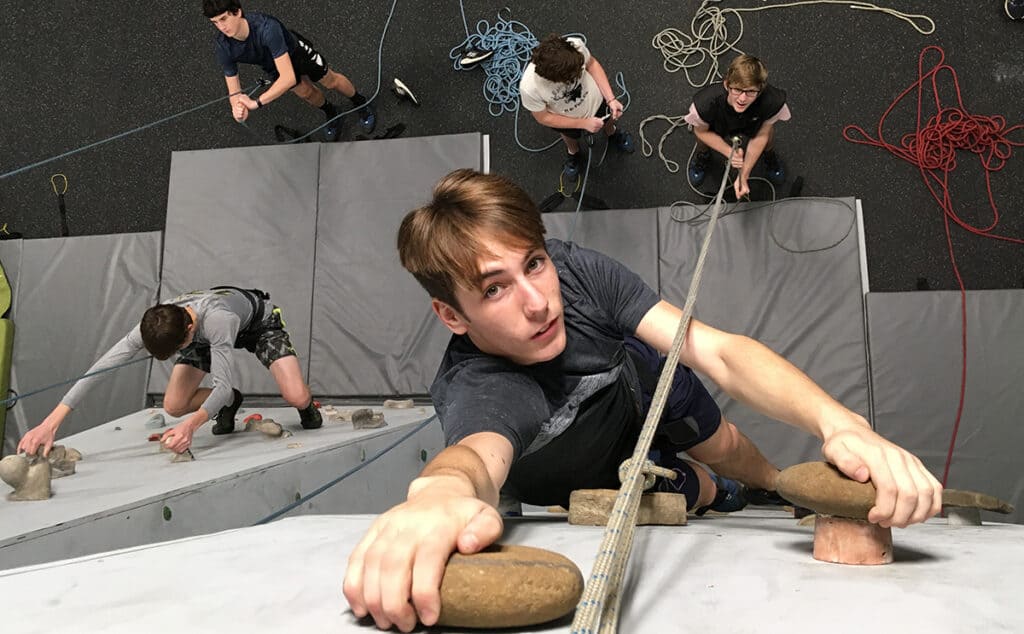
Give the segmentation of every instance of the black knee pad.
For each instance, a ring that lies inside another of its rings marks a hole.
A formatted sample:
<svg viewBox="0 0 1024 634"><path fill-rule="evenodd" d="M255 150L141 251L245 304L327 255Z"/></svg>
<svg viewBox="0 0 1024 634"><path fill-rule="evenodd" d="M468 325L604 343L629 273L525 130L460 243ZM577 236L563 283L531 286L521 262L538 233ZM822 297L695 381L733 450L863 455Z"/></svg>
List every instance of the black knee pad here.
<svg viewBox="0 0 1024 634"><path fill-rule="evenodd" d="M660 492L681 493L685 495L688 509L692 510L698 500L701 486L696 469L688 462L671 453L665 453L653 459L660 466L671 469L677 473L674 480L658 476L652 490Z"/></svg>

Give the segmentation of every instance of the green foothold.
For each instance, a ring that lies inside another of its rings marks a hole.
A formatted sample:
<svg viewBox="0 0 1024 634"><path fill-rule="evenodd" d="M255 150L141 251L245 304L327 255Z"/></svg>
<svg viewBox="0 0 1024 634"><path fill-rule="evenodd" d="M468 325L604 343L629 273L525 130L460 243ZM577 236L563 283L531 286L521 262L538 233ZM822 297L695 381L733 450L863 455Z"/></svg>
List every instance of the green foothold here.
<svg viewBox="0 0 1024 634"><path fill-rule="evenodd" d="M164 506L162 512L164 521L170 521L170 520L172 516L172 512L170 508L168 506Z"/></svg>
<svg viewBox="0 0 1024 634"><path fill-rule="evenodd" d="M425 449L420 451L420 458L422 462L426 463L427 461L428 455L426 450Z"/></svg>
<svg viewBox="0 0 1024 634"><path fill-rule="evenodd" d="M366 455L365 448L360 448L360 461L364 463L366 459Z"/></svg>
<svg viewBox="0 0 1024 634"><path fill-rule="evenodd" d="M299 492L296 492L295 495L295 501L297 501L301 499L301 496Z"/></svg>

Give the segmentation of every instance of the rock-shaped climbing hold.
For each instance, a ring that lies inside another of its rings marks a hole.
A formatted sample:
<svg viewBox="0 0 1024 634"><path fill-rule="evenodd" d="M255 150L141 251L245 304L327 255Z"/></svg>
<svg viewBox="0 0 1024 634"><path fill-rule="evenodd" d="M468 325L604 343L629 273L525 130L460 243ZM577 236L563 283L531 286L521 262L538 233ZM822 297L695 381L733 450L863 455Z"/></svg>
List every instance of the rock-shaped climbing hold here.
<svg viewBox="0 0 1024 634"><path fill-rule="evenodd" d="M494 545L479 553L468 555L454 553L449 560L441 585L441 611L438 624L447 627L463 627L487 629L531 626L559 618L571 612L579 600L583 589L583 578L577 566L565 556L542 549L513 545Z"/></svg>
<svg viewBox="0 0 1024 634"><path fill-rule="evenodd" d="M568 523L575 525L585 525L602 526L607 525L619 492L611 489L579 489L571 492L568 516ZM642 494L636 521L636 525L685 525L687 521L687 502L684 494L664 492L648 492Z"/></svg>
<svg viewBox="0 0 1024 634"><path fill-rule="evenodd" d="M48 460L19 454L7 456L0 461L0 478L14 489L7 497L12 501L36 501L49 499L51 495L51 466Z"/></svg>
<svg viewBox="0 0 1024 634"><path fill-rule="evenodd" d="M253 431L257 431L271 437L288 437L293 436L291 432L283 428L281 424L270 418L264 419L258 419L247 420L245 427L245 432Z"/></svg>
<svg viewBox="0 0 1024 634"><path fill-rule="evenodd" d="M54 445L51 450L47 458L51 467L51 477L52 479L73 475L76 471L76 464L82 457L81 453L77 450L72 448L68 448L62 445Z"/></svg>
<svg viewBox="0 0 1024 634"><path fill-rule="evenodd" d="M354 429L370 429L383 427L387 425L385 421L382 413L374 413L370 408L364 408L353 411L351 417Z"/></svg>
<svg viewBox="0 0 1024 634"><path fill-rule="evenodd" d="M413 407L414 403L413 399L395 400L388 399L383 402L383 407L391 409L408 409Z"/></svg>
<svg viewBox="0 0 1024 634"><path fill-rule="evenodd" d="M156 413L149 417L144 424L144 427L148 429L156 429L163 428L166 424L164 415L160 413Z"/></svg>
<svg viewBox="0 0 1024 634"><path fill-rule="evenodd" d="M833 465L823 462L810 462L792 466L783 470L777 479L777 490L780 495L794 504L813 510L815 513L855 519L866 519L869 511L874 505L876 494L875 487L870 483L860 483L845 476Z"/></svg>

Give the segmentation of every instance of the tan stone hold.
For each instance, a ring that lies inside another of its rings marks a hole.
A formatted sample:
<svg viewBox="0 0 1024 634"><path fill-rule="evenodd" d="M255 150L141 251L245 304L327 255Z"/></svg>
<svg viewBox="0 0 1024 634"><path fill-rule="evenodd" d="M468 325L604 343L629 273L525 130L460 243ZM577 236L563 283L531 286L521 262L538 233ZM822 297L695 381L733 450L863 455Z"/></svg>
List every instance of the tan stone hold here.
<svg viewBox="0 0 1024 634"><path fill-rule="evenodd" d="M807 527L814 527L816 522L816 514L810 514L798 519L797 524L798 526Z"/></svg>
<svg viewBox="0 0 1024 634"><path fill-rule="evenodd" d="M244 432L257 431L271 437L288 437L293 436L291 432L284 429L282 425L272 419L268 418L266 419L253 419L246 422Z"/></svg>
<svg viewBox="0 0 1024 634"><path fill-rule="evenodd" d="M852 565L878 565L891 563L893 559L893 548L891 528L885 528L862 519L854 519L817 514L815 522L813 557L821 561Z"/></svg>
<svg viewBox="0 0 1024 634"><path fill-rule="evenodd" d="M372 410L368 408L355 410L351 415L351 418L354 429L371 429L383 427L387 425L385 421L382 413L376 413Z"/></svg>
<svg viewBox="0 0 1024 634"><path fill-rule="evenodd" d="M488 629L531 626L560 618L573 610L583 592L583 578L577 566L565 556L542 549L512 545L495 545L479 553L471 555L453 554L448 562L441 586L441 610L438 625L446 627L462 627Z"/></svg>
<svg viewBox="0 0 1024 634"><path fill-rule="evenodd" d="M414 399L396 400L389 400L391 399L383 401L383 407L393 409L411 409L414 405Z"/></svg>
<svg viewBox="0 0 1024 634"><path fill-rule="evenodd" d="M603 526L607 524L619 491L610 489L583 489L571 492L568 516L568 523L575 525ZM655 492L642 494L637 516L637 525L685 525L687 521L687 503L684 495L678 493Z"/></svg>
<svg viewBox="0 0 1024 634"><path fill-rule="evenodd" d="M777 479L777 490L780 495L794 504L808 508L819 514L858 519L866 519L869 511L874 505L876 494L875 487L870 483L860 483L848 478L832 465L824 462L810 462L792 466L782 471Z"/></svg>
<svg viewBox="0 0 1024 634"><path fill-rule="evenodd" d="M78 450L60 445L54 445L51 450L47 458L51 467L51 479L73 475L76 471L76 462L82 459L82 455Z"/></svg>
<svg viewBox="0 0 1024 634"><path fill-rule="evenodd" d="M8 500L15 501L36 501L49 499L51 495L51 466L48 460L19 454L7 456L0 461L0 478L14 489L8 496Z"/></svg>
<svg viewBox="0 0 1024 634"><path fill-rule="evenodd" d="M942 503L943 507L967 508L985 510L1005 514L1014 513L1014 506L1008 502L992 496L972 491L949 489L944 489L942 496Z"/></svg>

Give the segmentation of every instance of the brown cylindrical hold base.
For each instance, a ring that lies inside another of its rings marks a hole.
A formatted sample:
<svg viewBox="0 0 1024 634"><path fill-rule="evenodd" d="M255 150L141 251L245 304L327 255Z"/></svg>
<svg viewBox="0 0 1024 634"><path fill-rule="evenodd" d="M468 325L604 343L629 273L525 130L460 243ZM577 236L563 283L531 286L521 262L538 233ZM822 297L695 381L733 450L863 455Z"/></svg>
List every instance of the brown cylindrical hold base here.
<svg viewBox="0 0 1024 634"><path fill-rule="evenodd" d="M813 557L824 562L858 565L872 565L887 564L893 562L892 528L884 528L866 521L818 514L816 518Z"/></svg>

